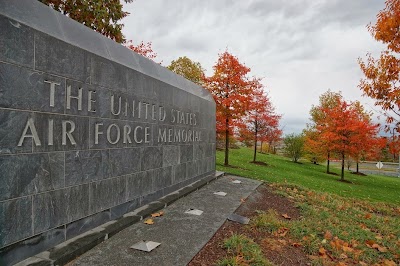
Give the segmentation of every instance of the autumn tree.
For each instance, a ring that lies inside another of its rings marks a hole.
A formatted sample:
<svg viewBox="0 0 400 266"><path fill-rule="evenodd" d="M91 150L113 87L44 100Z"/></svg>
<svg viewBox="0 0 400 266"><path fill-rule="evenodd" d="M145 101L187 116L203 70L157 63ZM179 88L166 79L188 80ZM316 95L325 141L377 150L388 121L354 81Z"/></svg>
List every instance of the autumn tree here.
<svg viewBox="0 0 400 266"><path fill-rule="evenodd" d="M293 133L286 136L285 137L283 141L284 141L284 149L285 155L291 158L293 162L298 162L302 155L304 150L303 151L304 145L304 138L303 134L295 134Z"/></svg>
<svg viewBox="0 0 400 266"><path fill-rule="evenodd" d="M356 163L356 173L359 173L359 163L361 158L366 156L374 152L376 147L383 148L381 144L382 144L381 139L378 137L379 125L372 123L372 114L366 111L359 101L355 101L351 106L355 113L359 128L358 127L354 135L352 144L353 148L353 152L349 155L353 158Z"/></svg>
<svg viewBox="0 0 400 266"><path fill-rule="evenodd" d="M245 113L248 102L251 96L251 91L252 87L249 85L247 75L251 69L239 62L238 58L226 51L219 55L218 61L216 63L213 67L214 73L211 77L205 79L205 86L212 94L216 102L216 120L217 132L225 134L225 158L224 165L229 165L229 136L232 135L234 126L238 119L242 117Z"/></svg>
<svg viewBox="0 0 400 266"><path fill-rule="evenodd" d="M176 73L197 84L202 85L204 78L204 70L199 62L192 61L192 60L185 56L172 61L168 67L167 68L172 71Z"/></svg>
<svg viewBox="0 0 400 266"><path fill-rule="evenodd" d="M372 36L378 41L386 45L386 50L382 51L380 57L376 59L369 53L367 55L367 60L358 59L359 64L366 78L360 80L359 88L368 96L375 99L375 105L379 106L385 111L386 119L388 124L386 128L388 129L390 124L395 122L398 131L399 130L400 120L400 82L399 84L400 75L400 0L386 0L386 7L377 14L377 20L374 25L370 24L367 27Z"/></svg>
<svg viewBox="0 0 400 266"><path fill-rule="evenodd" d="M275 117L275 121L271 121L270 125L268 127L260 136L261 145L260 146L260 152L264 152L262 150L263 143L266 142L268 145L268 152L275 152L276 144L280 141L282 140L282 136L283 132L279 127L279 121L281 117L281 115L276 115Z"/></svg>
<svg viewBox="0 0 400 266"><path fill-rule="evenodd" d="M145 43L142 41L137 45L134 44L132 40L129 40L125 45L126 47L135 52L149 59L155 61L153 60L157 57L157 53L154 52L152 47L152 43L150 42Z"/></svg>
<svg viewBox="0 0 400 266"><path fill-rule="evenodd" d="M76 0L38 0L41 2L69 17L117 42L122 43L126 40L125 39L122 33L122 29L123 25L120 21L130 13L122 11L123 6L119 0ZM129 3L134 0L124 0L124 2Z"/></svg>
<svg viewBox="0 0 400 266"><path fill-rule="evenodd" d="M273 106L270 100L264 91L264 87L262 84L260 79L254 78L248 83L252 88L252 95L249 100L246 115L240 120L238 124L241 129L241 135L251 139L254 145L253 162L256 162L257 148L257 144L260 139L266 135L271 131L279 126L279 120L281 116L276 114Z"/></svg>
<svg viewBox="0 0 400 266"><path fill-rule="evenodd" d="M310 134L305 134L305 138L306 151L309 153L314 154L315 157L325 156L327 163L327 167L326 172L330 174L330 160L332 153L332 141L326 135L325 138L321 138L321 131L317 127L321 128L326 122L327 114L323 111L325 110L333 108L342 101L342 96L340 92L333 92L329 90L328 91L319 96L319 105L313 106L310 111L310 117L311 123L309 126ZM312 136L310 135L312 131Z"/></svg>
<svg viewBox="0 0 400 266"><path fill-rule="evenodd" d="M378 126L371 123L366 117L364 113L360 113L360 108L357 103L348 103L343 99L339 98L337 104L330 108L321 108L321 110L325 115L324 123L317 125L317 129L320 133L320 137L322 140L327 139L329 140L330 150L339 155L341 160L341 181L344 181L344 174L345 160L346 156L358 156L364 149L371 148L366 144L361 142L369 142L373 136L376 135Z"/></svg>
<svg viewBox="0 0 400 266"><path fill-rule="evenodd" d="M305 158L309 159L313 164L316 164L326 159L326 151L327 151L326 147L322 146L321 144L322 140L320 138L320 134L314 125L309 124L306 129L303 130L304 140L304 154Z"/></svg>
<svg viewBox="0 0 400 266"><path fill-rule="evenodd" d="M400 137L398 135L394 135L394 131L393 133L393 136L387 141L389 152L392 156L392 160L395 161L396 159L396 155L400 153Z"/></svg>

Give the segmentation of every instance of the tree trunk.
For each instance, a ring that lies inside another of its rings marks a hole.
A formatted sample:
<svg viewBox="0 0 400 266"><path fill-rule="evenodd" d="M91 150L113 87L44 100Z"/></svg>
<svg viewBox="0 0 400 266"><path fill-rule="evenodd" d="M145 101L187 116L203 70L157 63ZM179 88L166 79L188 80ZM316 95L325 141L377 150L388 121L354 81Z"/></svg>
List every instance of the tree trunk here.
<svg viewBox="0 0 400 266"><path fill-rule="evenodd" d="M356 167L356 172L358 175L359 171L359 163L357 160Z"/></svg>
<svg viewBox="0 0 400 266"><path fill-rule="evenodd" d="M262 142L261 140L260 153L262 153L263 140Z"/></svg>
<svg viewBox="0 0 400 266"><path fill-rule="evenodd" d="M326 173L328 173L329 175L330 171L329 173L330 159L330 152L328 152L327 157L327 169Z"/></svg>
<svg viewBox="0 0 400 266"><path fill-rule="evenodd" d="M255 121L255 128L254 143L254 151L253 162L256 162L257 144L257 121Z"/></svg>
<svg viewBox="0 0 400 266"><path fill-rule="evenodd" d="M341 181L344 181L344 171L345 157L344 153L342 153L342 160L341 175Z"/></svg>
<svg viewBox="0 0 400 266"><path fill-rule="evenodd" d="M225 160L224 165L227 166L229 165L229 120L230 119L226 118L226 122L225 139Z"/></svg>

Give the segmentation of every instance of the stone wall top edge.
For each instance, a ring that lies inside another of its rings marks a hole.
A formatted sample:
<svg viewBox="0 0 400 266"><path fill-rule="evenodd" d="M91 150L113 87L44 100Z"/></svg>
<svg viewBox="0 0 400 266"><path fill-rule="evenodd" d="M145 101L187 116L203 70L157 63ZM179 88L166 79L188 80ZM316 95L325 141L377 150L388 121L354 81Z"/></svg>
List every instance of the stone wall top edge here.
<svg viewBox="0 0 400 266"><path fill-rule="evenodd" d="M207 90L196 84L176 74L162 66L132 51L120 44L71 19L36 0L0 0L0 14L8 18L19 22L33 29L80 48L86 51L120 64L185 91L189 93L215 103L213 97ZM77 38L77 33L79 33L79 38Z"/></svg>

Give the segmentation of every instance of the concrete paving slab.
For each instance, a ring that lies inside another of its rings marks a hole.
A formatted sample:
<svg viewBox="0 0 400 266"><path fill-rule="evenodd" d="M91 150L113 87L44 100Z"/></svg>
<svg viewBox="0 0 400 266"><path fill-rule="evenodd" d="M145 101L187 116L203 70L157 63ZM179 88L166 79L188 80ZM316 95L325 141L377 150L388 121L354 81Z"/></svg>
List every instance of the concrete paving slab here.
<svg viewBox="0 0 400 266"><path fill-rule="evenodd" d="M186 265L210 239L226 220L241 204L241 199L249 196L262 182L229 175L223 177L180 199L164 209L164 216L153 219L155 224L147 225L140 222L129 227L118 233L112 238L105 241L73 261L69 265L181 265ZM146 252L130 249L131 246L141 240L148 241L154 241L162 244L151 252ZM199 216L183 213L190 208L204 210L203 214ZM214 197L213 192L222 190L228 194L224 197ZM239 184L232 184L233 179L243 181Z"/></svg>

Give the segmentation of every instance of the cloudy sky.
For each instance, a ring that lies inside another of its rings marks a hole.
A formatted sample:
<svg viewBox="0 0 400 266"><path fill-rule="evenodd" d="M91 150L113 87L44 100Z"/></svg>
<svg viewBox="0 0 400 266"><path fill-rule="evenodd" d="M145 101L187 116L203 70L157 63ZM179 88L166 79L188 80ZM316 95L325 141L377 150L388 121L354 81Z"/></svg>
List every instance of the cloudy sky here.
<svg viewBox="0 0 400 266"><path fill-rule="evenodd" d="M212 75L212 67L217 60L219 54L226 50L238 57L241 62L252 69L250 74L264 78L263 82L278 113L284 114L281 124L285 133L300 132L308 121L311 104L318 104L318 96L327 90L342 91L346 100L360 100L367 109L378 109L373 106L373 101L363 96L357 86L362 75L357 62L357 57L364 57L367 52L378 56L384 45L375 42L365 27L370 22L375 22L376 15L384 6L384 0L248 0L244 1L220 0L137 0L123 8L131 14L123 22L125 26L123 31L128 40L152 42L153 48L158 55L157 59L166 67L173 60L181 56L186 56L195 61L200 62L208 75Z"/></svg>

